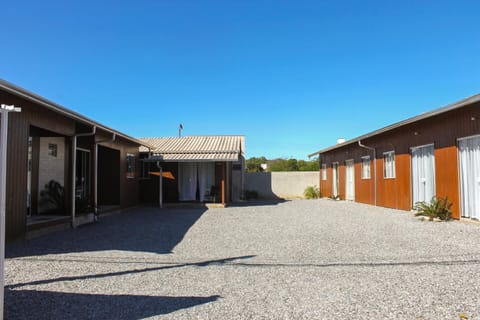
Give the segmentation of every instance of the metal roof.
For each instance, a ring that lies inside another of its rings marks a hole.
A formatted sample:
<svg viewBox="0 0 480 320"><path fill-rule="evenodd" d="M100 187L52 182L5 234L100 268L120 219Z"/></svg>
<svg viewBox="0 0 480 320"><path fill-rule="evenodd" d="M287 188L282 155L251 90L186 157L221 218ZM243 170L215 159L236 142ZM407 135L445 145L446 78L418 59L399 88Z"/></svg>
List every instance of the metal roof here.
<svg viewBox="0 0 480 320"><path fill-rule="evenodd" d="M0 79L0 89L17 96L33 102L55 112L63 115L81 123L92 126L96 126L97 128L114 134L139 145L143 145L145 143L114 129L108 127L86 117L74 111L62 106L42 97L27 90L17 86L2 79Z"/></svg>
<svg viewBox="0 0 480 320"><path fill-rule="evenodd" d="M325 148L313 153L307 156L310 157L336 149L375 136L398 128L422 120L441 114L457 109L467 106L480 101L480 94L474 95L454 103L421 114L396 123L371 132L361 136L351 139L339 144Z"/></svg>
<svg viewBox="0 0 480 320"><path fill-rule="evenodd" d="M149 151L153 153L153 157L150 158L151 161L178 162L215 161L237 161L240 155L244 155L245 143L245 136L198 136L170 137L138 138L143 142L152 146L150 150L144 147L140 147L140 152L147 152Z"/></svg>

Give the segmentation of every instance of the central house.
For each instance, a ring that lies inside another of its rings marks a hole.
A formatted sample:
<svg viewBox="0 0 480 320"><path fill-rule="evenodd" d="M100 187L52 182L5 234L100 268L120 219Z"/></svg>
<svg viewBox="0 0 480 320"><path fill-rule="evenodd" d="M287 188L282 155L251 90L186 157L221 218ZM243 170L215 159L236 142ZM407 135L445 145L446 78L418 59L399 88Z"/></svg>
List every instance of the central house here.
<svg viewBox="0 0 480 320"><path fill-rule="evenodd" d="M160 201L170 203L217 203L225 206L228 202L240 200L243 192L245 160L244 156L245 140L244 136L195 136L156 138L140 138L139 140L154 148L140 147L141 175L140 185L142 201L155 203Z"/></svg>

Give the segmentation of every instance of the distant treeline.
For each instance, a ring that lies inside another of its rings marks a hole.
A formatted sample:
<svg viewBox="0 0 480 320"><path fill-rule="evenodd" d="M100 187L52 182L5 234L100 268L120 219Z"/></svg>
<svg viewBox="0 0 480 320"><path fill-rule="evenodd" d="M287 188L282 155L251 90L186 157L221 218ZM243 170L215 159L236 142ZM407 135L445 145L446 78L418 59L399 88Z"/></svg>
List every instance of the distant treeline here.
<svg viewBox="0 0 480 320"><path fill-rule="evenodd" d="M253 157L246 160L246 172L262 172L295 171L319 171L319 165L318 160L313 160L309 161L293 159L280 159L268 160L264 157Z"/></svg>

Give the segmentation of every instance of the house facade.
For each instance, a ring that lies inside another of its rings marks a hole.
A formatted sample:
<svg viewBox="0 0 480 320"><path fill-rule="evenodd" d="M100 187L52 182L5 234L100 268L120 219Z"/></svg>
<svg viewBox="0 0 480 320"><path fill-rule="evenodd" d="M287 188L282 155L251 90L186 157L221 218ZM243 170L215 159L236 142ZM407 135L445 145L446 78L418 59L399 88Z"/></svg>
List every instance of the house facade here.
<svg viewBox="0 0 480 320"><path fill-rule="evenodd" d="M142 179L140 184L142 200L146 202L157 203L161 198L163 202L174 203L182 202L213 203L224 205L230 202L240 200L243 194L244 185L245 157L244 159L245 141L244 136L187 136L183 137L157 138L139 138L144 144L153 146L154 148L140 147L140 154L142 170ZM158 181L162 170L162 182Z"/></svg>
<svg viewBox="0 0 480 320"><path fill-rule="evenodd" d="M429 201L434 197L447 197L452 204L453 219L468 218L480 219L480 95L476 95L455 103L383 128L367 134L318 151L308 156L319 156L320 166L320 190L323 197L333 197L396 209L410 210L415 203L421 201Z"/></svg>
<svg viewBox="0 0 480 320"><path fill-rule="evenodd" d="M39 228L63 224L76 226L94 220L98 214L106 210L121 209L137 205L139 200L139 193L137 166L141 141L100 124L77 113L26 90L0 79L0 104L20 106L22 111L9 114L7 147L6 226L6 240L12 240L25 237Z"/></svg>

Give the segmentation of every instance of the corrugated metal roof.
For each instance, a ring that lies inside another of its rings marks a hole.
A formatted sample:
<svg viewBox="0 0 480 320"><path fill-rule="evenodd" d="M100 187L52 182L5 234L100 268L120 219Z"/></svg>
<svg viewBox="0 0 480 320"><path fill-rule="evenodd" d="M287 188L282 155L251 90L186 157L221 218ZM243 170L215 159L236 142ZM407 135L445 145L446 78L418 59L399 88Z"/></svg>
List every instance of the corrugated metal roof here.
<svg viewBox="0 0 480 320"><path fill-rule="evenodd" d="M112 133L114 133L118 136L142 146L143 142L137 140L137 139L109 127L101 124L65 107L55 103L38 95L27 90L17 86L2 79L0 79L0 89L4 90L16 96L21 97L28 100L38 104L57 113L61 114L77 121L81 123L86 124L90 126L95 126L100 129Z"/></svg>
<svg viewBox="0 0 480 320"><path fill-rule="evenodd" d="M396 123L377 130L355 138L351 139L339 144L322 149L307 156L310 157L336 149L365 139L384 133L409 124L444 113L450 111L464 107L480 101L480 94L477 94L459 101L440 108L435 109L429 112L426 112L421 114Z"/></svg>
<svg viewBox="0 0 480 320"><path fill-rule="evenodd" d="M187 136L183 137L169 137L139 138L139 140L153 147L150 151L154 154L151 160L164 161L218 161L237 161L240 155L244 155L245 144L245 140L244 136ZM140 152L149 152L148 148L140 147Z"/></svg>

